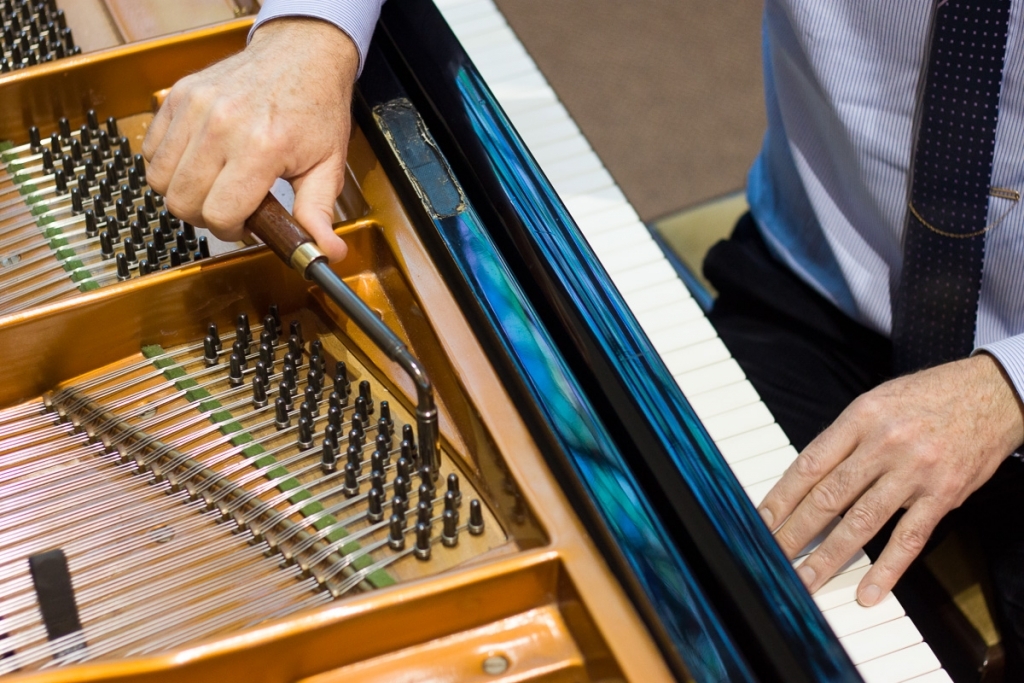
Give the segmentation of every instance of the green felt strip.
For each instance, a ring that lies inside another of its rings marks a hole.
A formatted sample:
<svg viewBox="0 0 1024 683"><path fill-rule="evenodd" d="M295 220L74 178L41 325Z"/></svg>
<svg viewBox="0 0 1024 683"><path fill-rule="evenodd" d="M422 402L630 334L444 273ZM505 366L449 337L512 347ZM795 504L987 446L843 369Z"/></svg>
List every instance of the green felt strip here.
<svg viewBox="0 0 1024 683"><path fill-rule="evenodd" d="M48 239L54 237L63 235L62 228L58 227L45 227L42 231L44 237Z"/></svg>
<svg viewBox="0 0 1024 683"><path fill-rule="evenodd" d="M90 280L79 284L79 290L84 293L98 289L99 285L94 281Z"/></svg>
<svg viewBox="0 0 1024 683"><path fill-rule="evenodd" d="M81 282L86 280L91 277L90 273L86 270L79 270L79 271L71 273L70 277L73 282Z"/></svg>
<svg viewBox="0 0 1024 683"><path fill-rule="evenodd" d="M67 246L69 243L67 239L62 237L50 239L49 246L53 249L58 249Z"/></svg>
<svg viewBox="0 0 1024 683"><path fill-rule="evenodd" d="M254 458L253 466L260 469L270 468L263 473L266 479L276 481L277 488L283 493L290 493L288 500L294 504L310 499L312 495L298 480L290 476L286 467L278 465L276 459L265 451L233 416L231 412L223 409L219 401L209 398L210 394L205 390L198 387L193 379L180 380L186 373L173 359L165 357L163 348L157 344L142 347L144 357L151 358L167 379L173 381L178 389L187 389L185 396L200 412L204 412L212 423L217 424L222 434L231 435L230 444L236 447L251 444L242 449L241 454L248 458ZM378 569L368 575L365 580L377 588L394 585L396 581L386 570ZM308 517L322 512L325 508L318 500L300 507L300 514ZM321 530L336 525L339 521L332 515L325 515L313 522L314 529ZM325 538L330 543L335 543L348 536L347 530L336 526ZM364 554L351 563L358 570L373 565L373 558ZM348 554L360 550L360 545L354 541L341 546L341 554Z"/></svg>
<svg viewBox="0 0 1024 683"><path fill-rule="evenodd" d="M24 170L25 167L24 164L16 160L16 156L10 154L10 159L8 162L8 172L12 174L18 173Z"/></svg>
<svg viewBox="0 0 1024 683"><path fill-rule="evenodd" d="M0 140L0 152L4 152L14 147L14 143L12 141L4 140Z"/></svg>
<svg viewBox="0 0 1024 683"><path fill-rule="evenodd" d="M84 268L84 263L77 259L63 260L63 266L64 270L70 273L80 268ZM82 278L76 276L82 275L85 271L81 271L71 275L72 281L77 281Z"/></svg>
<svg viewBox="0 0 1024 683"><path fill-rule="evenodd" d="M74 258L76 256L76 252L70 247L66 246L61 246L55 249L55 257L59 260L65 260Z"/></svg>
<svg viewBox="0 0 1024 683"><path fill-rule="evenodd" d="M37 216L41 216L49 211L49 206L40 204L36 204L31 207L31 211L32 215ZM26 198L29 204L32 204L40 198L31 198Z"/></svg>
<svg viewBox="0 0 1024 683"><path fill-rule="evenodd" d="M55 221L55 218L51 215L41 215L37 217L36 222L38 226L42 227L46 225Z"/></svg>

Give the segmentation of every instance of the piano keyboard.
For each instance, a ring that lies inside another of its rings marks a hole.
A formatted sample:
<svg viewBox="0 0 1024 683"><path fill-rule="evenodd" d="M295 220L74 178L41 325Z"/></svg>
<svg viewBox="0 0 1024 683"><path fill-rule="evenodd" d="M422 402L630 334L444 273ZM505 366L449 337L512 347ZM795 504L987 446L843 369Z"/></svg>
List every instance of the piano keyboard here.
<svg viewBox="0 0 1024 683"><path fill-rule="evenodd" d="M614 282L753 503L759 502L798 455L671 265L492 0L434 0L437 5ZM856 603L855 589L871 563L862 551L814 595L814 600L867 683L937 683L951 680L893 594L871 609ZM793 562L796 566L817 543L813 543Z"/></svg>

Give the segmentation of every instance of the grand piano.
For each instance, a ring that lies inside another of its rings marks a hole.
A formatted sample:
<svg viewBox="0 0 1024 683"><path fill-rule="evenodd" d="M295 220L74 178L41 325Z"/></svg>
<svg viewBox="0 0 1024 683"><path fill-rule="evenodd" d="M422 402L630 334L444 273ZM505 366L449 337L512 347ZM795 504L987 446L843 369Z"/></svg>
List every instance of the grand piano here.
<svg viewBox="0 0 1024 683"><path fill-rule="evenodd" d="M405 526L405 512L390 517L404 456L415 464L415 445L370 459L381 402L387 400L396 422L412 423L415 389L346 313L257 245L125 277L0 317L0 671L34 680L696 680L697 681L949 680L895 597L870 611L857 606L852 597L868 561L862 554L812 599L758 518L750 500L763 495L796 453L490 0L397 0L386 4L356 95L346 191L338 201L338 229L352 254L334 269L400 335L434 380L441 411L442 475L455 477L458 496L443 496L445 479L403 477L419 484L419 524ZM4 165L23 170L55 132L57 149L68 147L93 108L137 146L160 93L181 76L243 47L249 19L83 55L0 76L0 140L8 140ZM281 413L276 351L289 349L308 398L333 374L335 395L358 383L363 406L338 411L353 430L372 436L351 482L341 454L331 456L325 415ZM57 259L75 262L74 272L87 267L85 219L67 197L47 206L68 212ZM270 498L245 467L290 467L303 498L292 487ZM163 521L140 526L148 542L118 568L124 544L136 543L126 520L160 520L168 500L204 518L203 526L174 507ZM164 571L176 554L206 548L205 569ZM48 590L35 568L53 562L63 592ZM361 510L339 539L329 535L357 500ZM111 492L80 496L75 481L106 483ZM101 256L128 263L123 246L96 247ZM63 632L46 612L54 610L78 622ZM123 514L111 518L106 496L125 501ZM4 266L16 265L18 242L7 242ZM245 594L243 585L290 587ZM257 357L272 379L261 390ZM214 442L206 417L224 434Z"/></svg>

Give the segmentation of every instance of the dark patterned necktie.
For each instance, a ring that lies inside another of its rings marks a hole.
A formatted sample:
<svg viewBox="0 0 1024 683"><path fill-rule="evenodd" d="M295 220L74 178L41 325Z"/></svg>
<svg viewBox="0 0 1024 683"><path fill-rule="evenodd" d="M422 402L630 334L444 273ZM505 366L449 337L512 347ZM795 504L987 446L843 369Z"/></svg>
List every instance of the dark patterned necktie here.
<svg viewBox="0 0 1024 683"><path fill-rule="evenodd" d="M973 349L984 255L993 153L1011 0L950 0L938 2L934 16L926 81L919 110L918 132L912 167L911 192L903 250L904 259L899 284L894 295L892 335L895 372L903 373L966 357Z"/></svg>

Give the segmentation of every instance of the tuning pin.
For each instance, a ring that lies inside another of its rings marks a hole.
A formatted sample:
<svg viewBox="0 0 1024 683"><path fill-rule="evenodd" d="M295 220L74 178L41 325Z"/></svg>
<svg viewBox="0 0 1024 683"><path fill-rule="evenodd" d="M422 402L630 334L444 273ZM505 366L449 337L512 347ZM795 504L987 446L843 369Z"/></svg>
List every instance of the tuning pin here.
<svg viewBox="0 0 1024 683"><path fill-rule="evenodd" d="M265 387L269 387L270 381L270 373L268 372L266 364L261 359L255 363L255 375Z"/></svg>
<svg viewBox="0 0 1024 683"><path fill-rule="evenodd" d="M259 350L260 359L269 371L272 371L276 360L273 346L267 343L261 343Z"/></svg>
<svg viewBox="0 0 1024 683"><path fill-rule="evenodd" d="M389 430L389 436L393 434L394 422L391 414L389 402L386 400L382 400L379 405L380 411L380 420L386 420Z"/></svg>
<svg viewBox="0 0 1024 683"><path fill-rule="evenodd" d="M297 320L291 320L289 327L289 335L294 336L298 339L300 346L304 343L303 339L301 323Z"/></svg>
<svg viewBox="0 0 1024 683"><path fill-rule="evenodd" d="M129 228L133 242L137 244L144 244L145 236L139 221L136 220L131 222Z"/></svg>
<svg viewBox="0 0 1024 683"><path fill-rule="evenodd" d="M112 165L113 163L117 179L123 178L126 176L127 168L125 162L125 158L121 150L122 149L115 149L112 154ZM117 184L116 181L112 181L112 184Z"/></svg>
<svg viewBox="0 0 1024 683"><path fill-rule="evenodd" d="M405 497L394 496L392 500L392 512L399 517L404 525L408 508L408 499Z"/></svg>
<svg viewBox="0 0 1024 683"><path fill-rule="evenodd" d="M324 432L325 436L331 444L333 449L337 452L340 448L339 430L335 425L328 423L325 427Z"/></svg>
<svg viewBox="0 0 1024 683"><path fill-rule="evenodd" d="M337 406L331 406L328 409L327 414L328 426L334 426L340 436L341 432L342 412Z"/></svg>
<svg viewBox="0 0 1024 683"><path fill-rule="evenodd" d="M71 154L71 158L76 165L82 163L83 159L83 150L81 142L77 139L73 139L70 144Z"/></svg>
<svg viewBox="0 0 1024 683"><path fill-rule="evenodd" d="M377 488L383 491L385 483L385 473L379 470L371 470L370 479L371 488Z"/></svg>
<svg viewBox="0 0 1024 683"><path fill-rule="evenodd" d="M157 230L153 232L153 242L158 258L163 258L167 253L167 248L164 233L161 231Z"/></svg>
<svg viewBox="0 0 1024 683"><path fill-rule="evenodd" d="M336 451L331 445L330 440L325 438L322 444L321 453L321 470L326 474L333 474L337 469Z"/></svg>
<svg viewBox="0 0 1024 683"><path fill-rule="evenodd" d="M222 344L219 335L218 327L216 323L208 323L207 333L213 340L215 344L215 347L219 352L222 348Z"/></svg>
<svg viewBox="0 0 1024 683"><path fill-rule="evenodd" d="M467 527L470 534L475 535L481 535L484 531L484 521L480 500L474 499L470 501L469 514L469 519Z"/></svg>
<svg viewBox="0 0 1024 683"><path fill-rule="evenodd" d="M103 158L108 158L110 155L110 142L108 133L104 130L101 129L96 135L97 145Z"/></svg>
<svg viewBox="0 0 1024 683"><path fill-rule="evenodd" d="M134 194L129 184L123 183L120 187L120 193L119 198L125 204L126 221L131 220L134 210Z"/></svg>
<svg viewBox="0 0 1024 683"><path fill-rule="evenodd" d="M131 275L127 261L123 253L118 253L115 258L116 266L116 272L118 281L125 281L130 279Z"/></svg>
<svg viewBox="0 0 1024 683"><path fill-rule="evenodd" d="M353 421L358 421L361 425L365 426L368 421L367 408L365 398L361 396L356 397L353 417Z"/></svg>
<svg viewBox="0 0 1024 683"><path fill-rule="evenodd" d="M458 508L459 506L457 502L456 495L451 491L446 491L444 498L444 510L454 512L458 519Z"/></svg>
<svg viewBox="0 0 1024 683"><path fill-rule="evenodd" d="M375 523L380 522L383 518L383 497L379 488L371 488L367 496L368 508L367 516L368 520Z"/></svg>
<svg viewBox="0 0 1024 683"><path fill-rule="evenodd" d="M404 478L407 482L411 480L412 468L411 462L405 458L399 458L396 464L396 475Z"/></svg>
<svg viewBox="0 0 1024 683"><path fill-rule="evenodd" d="M312 389L317 399L320 400L323 394L323 374L315 366L311 366L307 376L307 383Z"/></svg>
<svg viewBox="0 0 1024 683"><path fill-rule="evenodd" d="M54 190L56 195L60 196L68 193L67 176L63 170L57 169L54 174L55 185Z"/></svg>
<svg viewBox="0 0 1024 683"><path fill-rule="evenodd" d="M282 381L287 384L290 390L295 391L297 383L296 378L296 372L294 366L290 364L286 361L283 366L282 373Z"/></svg>
<svg viewBox="0 0 1024 683"><path fill-rule="evenodd" d="M432 524L432 515L433 513L432 506L427 503L421 502L416 505L417 522L429 526Z"/></svg>
<svg viewBox="0 0 1024 683"><path fill-rule="evenodd" d="M350 461L345 464L344 472L345 480L343 490L344 495L348 498L352 498L359 494L358 468Z"/></svg>
<svg viewBox="0 0 1024 683"><path fill-rule="evenodd" d="M444 546L450 548L457 546L458 542L458 533L457 520L454 513L450 510L443 512L442 521L442 530L441 541Z"/></svg>
<svg viewBox="0 0 1024 683"><path fill-rule="evenodd" d="M365 414L370 417L374 412L374 402L372 397L370 381L364 380L359 383L359 397L364 399L366 406Z"/></svg>
<svg viewBox="0 0 1024 683"><path fill-rule="evenodd" d="M269 401L266 390L266 386L258 376L254 376L252 380L253 406L256 410L267 406Z"/></svg>
<svg viewBox="0 0 1024 683"><path fill-rule="evenodd" d="M106 260L113 258L114 252L112 243L108 232L104 231L103 233L100 233L100 251L101 259Z"/></svg>
<svg viewBox="0 0 1024 683"><path fill-rule="evenodd" d="M380 452L375 450L371 455L371 471L384 472L386 465L383 455Z"/></svg>
<svg viewBox="0 0 1024 683"><path fill-rule="evenodd" d="M289 338L288 343L288 352L292 355L296 362L296 367L301 367L303 351L301 338L293 333ZM293 329L296 322L297 321L293 321Z"/></svg>
<svg viewBox="0 0 1024 683"><path fill-rule="evenodd" d="M387 427L385 422L383 432L379 432L375 440L375 448L384 453L389 453L391 448L391 440L387 433Z"/></svg>
<svg viewBox="0 0 1024 683"><path fill-rule="evenodd" d="M86 114L86 118L87 124L90 130L94 132L98 132L99 126L98 119L95 110L89 109Z"/></svg>
<svg viewBox="0 0 1024 683"><path fill-rule="evenodd" d="M328 398L328 405L332 408L336 408L341 416L345 415L344 414L344 404L340 396L336 391L332 391Z"/></svg>
<svg viewBox="0 0 1024 683"><path fill-rule="evenodd" d="M393 481L393 496L401 498L408 498L408 479L398 474Z"/></svg>
<svg viewBox="0 0 1024 683"><path fill-rule="evenodd" d="M172 265L181 265L181 264L189 261L189 253L187 250L183 250L176 246L171 248L170 253Z"/></svg>
<svg viewBox="0 0 1024 683"><path fill-rule="evenodd" d="M284 394L287 390L285 388L281 395L275 401L275 426L279 431L290 427L289 402L285 399Z"/></svg>
<svg viewBox="0 0 1024 683"><path fill-rule="evenodd" d="M307 383L303 393L305 401L309 403L311 409L314 416L319 416L320 412L316 394L314 387Z"/></svg>
<svg viewBox="0 0 1024 683"><path fill-rule="evenodd" d="M300 405L300 419L304 419L312 425L314 418L311 405L306 401L302 401Z"/></svg>
<svg viewBox="0 0 1024 683"><path fill-rule="evenodd" d="M120 137L118 130L117 120L113 117L108 117L106 121L107 132L111 139L116 139Z"/></svg>
<svg viewBox="0 0 1024 683"><path fill-rule="evenodd" d="M193 256L195 260L205 259L210 257L210 251L208 241L206 236L200 236L198 239L198 249Z"/></svg>
<svg viewBox="0 0 1024 683"><path fill-rule="evenodd" d="M156 201L157 194L149 188L143 195L143 207L147 214L147 217L151 220L158 218L159 214L158 207Z"/></svg>
<svg viewBox="0 0 1024 683"><path fill-rule="evenodd" d="M267 334L271 345L276 344L278 337L277 327L274 319L272 315L269 313L263 317L263 332Z"/></svg>
<svg viewBox="0 0 1024 683"><path fill-rule="evenodd" d="M41 149L41 139L39 129L35 126L31 126L29 129L29 140L30 150L34 153L39 153Z"/></svg>
<svg viewBox="0 0 1024 683"><path fill-rule="evenodd" d="M82 213L84 209L82 197L82 193L79 187L73 187L70 194L71 202L71 212L74 217Z"/></svg>
<svg viewBox="0 0 1024 683"><path fill-rule="evenodd" d="M452 473L447 476L447 492L454 494L457 507L461 505L462 497L460 489L460 484L458 474Z"/></svg>
<svg viewBox="0 0 1024 683"><path fill-rule="evenodd" d="M432 506L434 490L426 484L421 484L418 488L418 500L420 504L426 503Z"/></svg>
<svg viewBox="0 0 1024 683"><path fill-rule="evenodd" d="M152 268L159 270L159 259L160 257L155 245L152 241L146 244L146 250L147 258Z"/></svg>
<svg viewBox="0 0 1024 683"><path fill-rule="evenodd" d="M151 272L150 263L147 259L141 259L139 262L139 275L147 275Z"/></svg>
<svg viewBox="0 0 1024 683"><path fill-rule="evenodd" d="M432 497L436 490L433 481L432 473L426 464L419 469L419 474L421 482L421 487L426 486L429 490Z"/></svg>
<svg viewBox="0 0 1024 683"><path fill-rule="evenodd" d="M135 245L135 241L131 237L125 238L123 245L124 252L127 262L131 267L137 265L138 261Z"/></svg>
<svg viewBox="0 0 1024 683"><path fill-rule="evenodd" d="M219 360L217 345L217 343L214 336L208 335L204 338L204 360L207 368L218 364Z"/></svg>
<svg viewBox="0 0 1024 683"><path fill-rule="evenodd" d="M44 174L49 174L53 173L55 169L53 160L54 156L49 148L43 148L41 155L41 162Z"/></svg>
<svg viewBox="0 0 1024 683"><path fill-rule="evenodd" d="M297 445L301 450L305 450L311 448L313 444L313 432L311 419L305 418L300 418L298 425Z"/></svg>
<svg viewBox="0 0 1024 683"><path fill-rule="evenodd" d="M357 471L361 471L362 458L361 455L361 449L357 446L350 443L347 448L346 452L347 462L353 465L353 466Z"/></svg>
<svg viewBox="0 0 1024 683"><path fill-rule="evenodd" d="M239 358L243 368L247 367L247 357L249 350L248 344L244 337L240 337L236 336L236 338L232 345L232 350Z"/></svg>
<svg viewBox="0 0 1024 683"><path fill-rule="evenodd" d="M243 385L243 362L237 353L232 353L229 362L229 381L232 387L237 387Z"/></svg>
<svg viewBox="0 0 1024 683"><path fill-rule="evenodd" d="M400 444L399 448L400 454L400 459L403 459L410 463L415 463L416 457L416 453L414 448L410 441L404 439Z"/></svg>
<svg viewBox="0 0 1024 683"><path fill-rule="evenodd" d="M388 545L392 550L399 551L403 549L405 545L403 520L397 515L393 514L389 521Z"/></svg>

